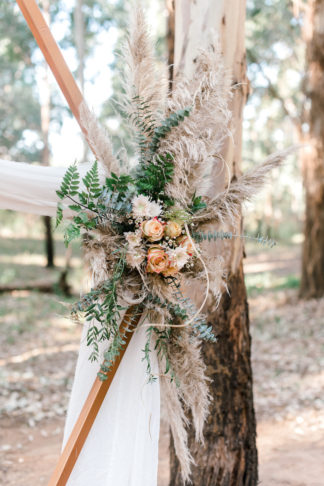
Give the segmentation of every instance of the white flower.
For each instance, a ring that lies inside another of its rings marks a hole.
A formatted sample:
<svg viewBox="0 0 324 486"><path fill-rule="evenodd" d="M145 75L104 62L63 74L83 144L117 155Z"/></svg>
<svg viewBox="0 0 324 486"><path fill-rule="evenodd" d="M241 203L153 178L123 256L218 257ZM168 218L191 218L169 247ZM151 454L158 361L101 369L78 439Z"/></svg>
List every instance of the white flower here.
<svg viewBox="0 0 324 486"><path fill-rule="evenodd" d="M153 202L149 202L149 203L146 216L152 218L159 216L161 214L162 208L160 204L156 202L152 201Z"/></svg>
<svg viewBox="0 0 324 486"><path fill-rule="evenodd" d="M170 249L168 252L170 259L178 269L180 269L186 264L189 259L189 256L185 248L179 247L178 247L174 249Z"/></svg>
<svg viewBox="0 0 324 486"><path fill-rule="evenodd" d="M134 268L139 266L144 260L145 256L143 252L139 249L134 249L135 248L132 249L126 253L126 261L128 265Z"/></svg>
<svg viewBox="0 0 324 486"><path fill-rule="evenodd" d="M128 243L131 248L138 246L141 244L141 231L137 231L135 232L128 232L124 233L124 235Z"/></svg>
<svg viewBox="0 0 324 486"><path fill-rule="evenodd" d="M142 218L147 216L148 210L150 203L150 202L149 198L143 195L139 195L139 196L134 197L132 201L133 210L133 214L135 218Z"/></svg>
<svg viewBox="0 0 324 486"><path fill-rule="evenodd" d="M147 196L140 195L133 198L132 202L133 210L133 214L135 218L153 218L159 216L162 210L161 205L156 202L150 200Z"/></svg>

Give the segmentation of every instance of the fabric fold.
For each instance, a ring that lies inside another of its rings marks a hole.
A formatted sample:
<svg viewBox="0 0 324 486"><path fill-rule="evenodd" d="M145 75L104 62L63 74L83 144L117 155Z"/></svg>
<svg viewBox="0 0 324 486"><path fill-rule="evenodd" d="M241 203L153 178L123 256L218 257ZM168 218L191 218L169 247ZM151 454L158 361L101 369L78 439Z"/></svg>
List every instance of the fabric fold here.
<svg viewBox="0 0 324 486"><path fill-rule="evenodd" d="M160 389L159 380L152 384L147 384L146 364L142 361L146 329L139 327L134 334L96 419L66 486L157 486L158 446L160 418ZM46 167L3 160L0 160L0 209L7 209L42 215L55 216L58 199L56 191L60 186L66 167ZM67 416L63 445L65 444L91 388L100 364L88 361L89 349L86 344L87 327L84 327L74 381ZM154 372L158 375L157 354L152 352L151 360ZM87 171L91 164L80 164L79 169L82 176ZM68 217L72 214L66 209L63 216ZM100 345L102 353L104 345Z"/></svg>

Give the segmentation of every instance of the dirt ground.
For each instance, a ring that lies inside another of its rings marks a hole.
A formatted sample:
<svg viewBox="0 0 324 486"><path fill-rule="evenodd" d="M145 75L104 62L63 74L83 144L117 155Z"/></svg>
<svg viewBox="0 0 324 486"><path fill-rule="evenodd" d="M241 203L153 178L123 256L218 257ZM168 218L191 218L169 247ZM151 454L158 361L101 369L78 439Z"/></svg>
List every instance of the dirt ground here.
<svg viewBox="0 0 324 486"><path fill-rule="evenodd" d="M246 260L247 284L250 289L251 332L253 339L253 361L255 402L258 421L258 443L260 463L260 485L265 486L324 486L324 300L303 302L298 300L293 277L298 274L299 258L298 249L284 251L262 252ZM63 317L65 311L57 302L58 296L22 293L1 295L0 303L0 484L8 486L33 486L46 484L59 454L64 424L64 418L76 360L80 329ZM162 423L160 455L159 486L168 486L168 431Z"/></svg>

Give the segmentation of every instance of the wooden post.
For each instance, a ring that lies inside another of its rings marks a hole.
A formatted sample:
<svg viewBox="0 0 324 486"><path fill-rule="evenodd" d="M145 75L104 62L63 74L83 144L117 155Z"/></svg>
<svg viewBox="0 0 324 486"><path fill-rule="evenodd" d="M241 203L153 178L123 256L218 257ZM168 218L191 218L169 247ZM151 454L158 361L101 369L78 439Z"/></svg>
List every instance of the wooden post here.
<svg viewBox="0 0 324 486"><path fill-rule="evenodd" d="M107 376L107 381L102 381L96 378L66 445L50 480L49 486L65 486L84 444L111 384L130 341L132 335L141 317L141 313L137 312L135 307L129 307L120 326L120 334L124 337L125 343L124 347ZM88 141L87 132L80 119L79 106L83 100L83 96L74 79L65 61L35 0L16 0L36 40L64 95L88 142L91 149L96 157L95 150Z"/></svg>
<svg viewBox="0 0 324 486"><path fill-rule="evenodd" d="M76 462L106 395L129 343L132 335L141 317L141 313L136 313L135 307L130 307L126 313L120 327L120 333L124 338L125 344L122 350L111 369L107 374L107 381L102 381L97 377L83 407L66 445L61 455L54 472L47 486L65 486Z"/></svg>

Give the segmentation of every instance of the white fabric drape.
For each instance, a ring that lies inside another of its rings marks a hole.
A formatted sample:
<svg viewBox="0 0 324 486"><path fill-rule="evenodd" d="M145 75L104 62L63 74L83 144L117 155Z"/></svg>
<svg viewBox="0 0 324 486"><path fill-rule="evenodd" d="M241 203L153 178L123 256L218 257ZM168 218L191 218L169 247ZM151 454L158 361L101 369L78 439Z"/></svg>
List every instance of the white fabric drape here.
<svg viewBox="0 0 324 486"><path fill-rule="evenodd" d="M41 215L55 216L58 199L55 191L59 188L61 181L66 170L64 167L52 167L36 166L24 163L0 160L0 209L9 209Z"/></svg>
<svg viewBox="0 0 324 486"><path fill-rule="evenodd" d="M145 328L139 328L132 338L110 388L66 486L157 486L158 445L160 412L160 395L159 382L147 384L145 364L142 360L145 340ZM52 216L56 214L57 197L56 193L66 168L44 167L0 160L0 209L8 209ZM64 437L65 444L92 385L98 370L98 363L90 363L88 359L89 349L86 344L86 328L84 328L66 422ZM158 373L156 354L152 353L152 362L155 372ZM89 166L80 164L80 171L84 172Z"/></svg>
<svg viewBox="0 0 324 486"><path fill-rule="evenodd" d="M147 384L145 364L142 360L145 341L145 328L139 328L132 338L127 350L115 376L110 389L104 401L68 482L67 486L156 486L157 479L159 423L160 406L159 383ZM64 444L69 436L75 421L90 390L98 370L98 363L90 364L88 360L89 350L86 344L86 329L84 329L65 429ZM157 373L156 355L152 355L153 365Z"/></svg>

